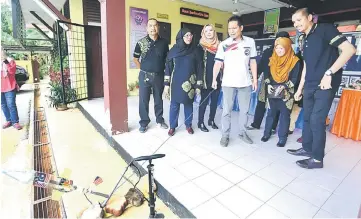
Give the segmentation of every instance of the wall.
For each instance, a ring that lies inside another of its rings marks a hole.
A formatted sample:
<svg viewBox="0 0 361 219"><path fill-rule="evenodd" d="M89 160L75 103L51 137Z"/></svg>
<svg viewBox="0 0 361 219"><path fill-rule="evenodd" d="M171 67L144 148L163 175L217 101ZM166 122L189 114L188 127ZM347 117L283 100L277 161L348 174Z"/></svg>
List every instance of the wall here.
<svg viewBox="0 0 361 219"><path fill-rule="evenodd" d="M127 51L127 84L132 83L136 81L138 76L139 70L129 68L129 59L134 57L129 57L129 49L134 51L134 48L130 48L129 37L129 17L130 7L136 7L140 8L147 9L149 18L155 18L162 22L171 23L171 37L172 41L170 47L170 49L175 42L176 33L177 34L181 27L181 22L193 23L200 25L205 25L210 23L214 24L216 23L224 25L222 29L216 27L216 32L222 32L224 39L227 35L227 22L228 18L233 15L230 13L221 11L189 3L183 2L176 0L126 0L126 21L127 25L126 27L127 37L126 41ZM207 12L209 13L209 19L204 19L191 17L180 14L180 7L184 7L189 8L195 10ZM157 18L157 13L168 14L169 20Z"/></svg>

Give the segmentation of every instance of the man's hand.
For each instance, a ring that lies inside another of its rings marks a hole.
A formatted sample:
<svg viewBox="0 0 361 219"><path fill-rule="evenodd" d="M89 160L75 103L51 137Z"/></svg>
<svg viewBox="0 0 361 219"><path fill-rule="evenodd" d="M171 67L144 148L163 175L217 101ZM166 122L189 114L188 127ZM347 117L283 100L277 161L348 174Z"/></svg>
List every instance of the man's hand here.
<svg viewBox="0 0 361 219"><path fill-rule="evenodd" d="M301 90L297 90L297 91L294 96L294 99L297 101L301 100L302 96L302 91Z"/></svg>
<svg viewBox="0 0 361 219"><path fill-rule="evenodd" d="M258 84L258 80L256 79L254 79L252 84L252 88L254 92L257 91Z"/></svg>
<svg viewBox="0 0 361 219"><path fill-rule="evenodd" d="M170 99L170 87L169 86L165 86L164 89L163 94L164 98L169 99Z"/></svg>
<svg viewBox="0 0 361 219"><path fill-rule="evenodd" d="M330 76L324 75L319 86L322 89L320 90L325 90L333 88L331 86L332 77Z"/></svg>
<svg viewBox="0 0 361 219"><path fill-rule="evenodd" d="M267 88L268 86L268 94L272 94L274 91L274 89L272 85L268 85Z"/></svg>
<svg viewBox="0 0 361 219"><path fill-rule="evenodd" d="M212 88L216 90L217 88L217 81L215 80L213 80L212 84Z"/></svg>

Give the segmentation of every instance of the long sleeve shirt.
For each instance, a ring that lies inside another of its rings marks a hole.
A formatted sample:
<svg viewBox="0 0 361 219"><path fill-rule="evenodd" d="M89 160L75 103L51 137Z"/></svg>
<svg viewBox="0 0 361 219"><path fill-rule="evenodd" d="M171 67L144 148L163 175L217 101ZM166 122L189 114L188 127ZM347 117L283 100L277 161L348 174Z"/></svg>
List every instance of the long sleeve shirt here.
<svg viewBox="0 0 361 219"><path fill-rule="evenodd" d="M14 60L10 58L8 58L6 59L8 63L6 65L5 61L2 62L1 75L1 92L8 92L13 90L16 88L17 84L15 77L16 69L16 64Z"/></svg>

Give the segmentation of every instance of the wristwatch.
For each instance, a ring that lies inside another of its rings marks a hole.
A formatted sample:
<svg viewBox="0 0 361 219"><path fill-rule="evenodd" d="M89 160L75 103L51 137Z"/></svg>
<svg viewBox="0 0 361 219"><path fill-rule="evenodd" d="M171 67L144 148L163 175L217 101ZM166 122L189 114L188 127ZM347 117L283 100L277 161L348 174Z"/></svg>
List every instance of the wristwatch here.
<svg viewBox="0 0 361 219"><path fill-rule="evenodd" d="M329 68L325 73L326 76L332 76L333 73Z"/></svg>

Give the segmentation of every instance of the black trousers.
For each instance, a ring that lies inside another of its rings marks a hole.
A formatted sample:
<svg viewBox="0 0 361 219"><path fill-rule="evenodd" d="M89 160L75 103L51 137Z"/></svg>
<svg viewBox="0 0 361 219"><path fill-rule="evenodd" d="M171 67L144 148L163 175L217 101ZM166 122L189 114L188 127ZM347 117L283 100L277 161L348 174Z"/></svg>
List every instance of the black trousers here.
<svg viewBox="0 0 361 219"><path fill-rule="evenodd" d="M215 115L216 114L218 98L220 93L220 89L212 90L214 89L202 89L201 92L201 100L199 108L198 124L202 124L204 121L204 116L206 109L210 99L210 112L208 121L214 121Z"/></svg>
<svg viewBox="0 0 361 219"><path fill-rule="evenodd" d="M139 76L139 110L140 120L139 124L144 127L150 123L149 112L149 106L150 96L153 89L154 109L157 123L164 123L163 112L163 104L162 95L164 88L164 74L147 73L143 71L140 71Z"/></svg>
<svg viewBox="0 0 361 219"><path fill-rule="evenodd" d="M290 118L291 110L290 110L286 107L286 103L281 99L269 99L270 109L267 114L266 123L264 132L264 136L271 136L271 132L273 128L275 118L277 117L277 113L280 117L280 122L278 132L279 140L281 141L285 141L287 140L290 123Z"/></svg>
<svg viewBox="0 0 361 219"><path fill-rule="evenodd" d="M326 141L326 120L334 98L335 94L334 90L331 89L327 90L322 90L318 88L316 89L305 89L303 97L304 121L302 133L302 139L303 137L302 145L305 151L312 152L313 158L317 160L322 161L324 157L324 153Z"/></svg>
<svg viewBox="0 0 361 219"><path fill-rule="evenodd" d="M255 128L260 129L260 127L262 123L264 115L266 111L266 103L258 100L255 112L253 124L252 122L251 126ZM273 120L272 127L273 130L276 130L278 123L280 115L280 111L279 110L275 112L276 114Z"/></svg>

